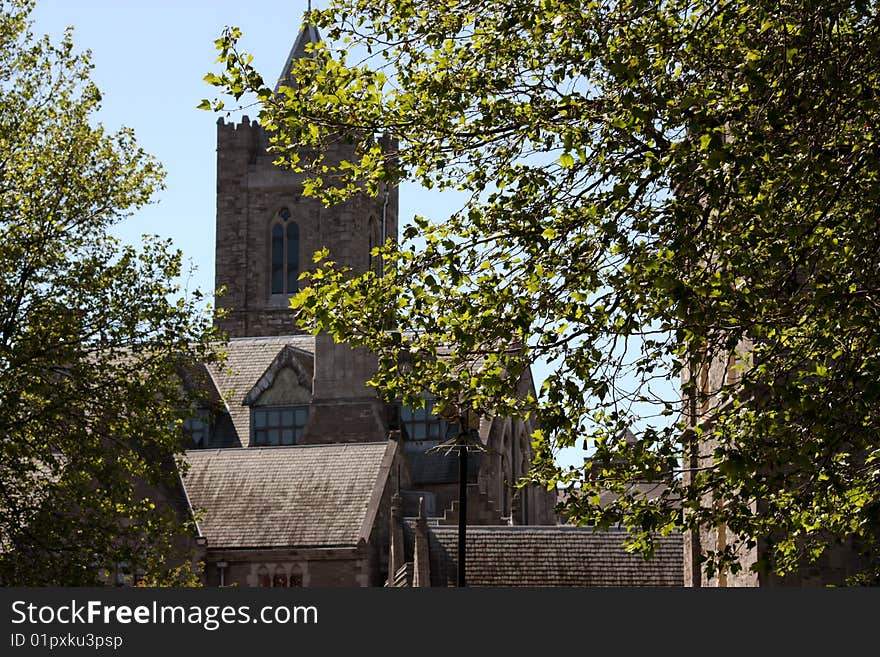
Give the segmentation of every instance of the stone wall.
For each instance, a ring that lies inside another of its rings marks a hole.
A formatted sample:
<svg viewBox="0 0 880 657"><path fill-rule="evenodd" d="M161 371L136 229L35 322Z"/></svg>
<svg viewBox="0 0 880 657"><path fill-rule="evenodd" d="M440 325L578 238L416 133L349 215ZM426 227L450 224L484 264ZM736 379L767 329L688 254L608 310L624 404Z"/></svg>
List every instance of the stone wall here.
<svg viewBox="0 0 880 657"><path fill-rule="evenodd" d="M221 567L217 564L227 564L222 568L225 586L256 587L270 586L303 587L365 587L371 584L369 553L365 546L345 548L272 550L208 550L206 558L205 579L206 586L219 586Z"/></svg>
<svg viewBox="0 0 880 657"><path fill-rule="evenodd" d="M798 571L782 577L770 574L754 572L751 568L765 558L768 548L766 541L758 541L756 546L747 549L743 544L739 553L739 559L742 569L736 573L722 573L710 578L698 567L699 555L720 550L735 543L738 537L725 526L715 527L701 527L699 532L685 532L684 537L684 586L719 587L793 586L843 586L847 578L858 572L863 565L853 546L848 544L831 544L826 551L816 562L802 565ZM725 355L713 359L709 365L693 373L696 390L695 398L684 400L685 412L695 418L694 423L710 429L714 413L723 401L718 391L735 386L742 376L742 371L750 365L752 345L748 340L741 340L736 346L735 355ZM690 460L690 467L706 467L711 465L717 441L704 438ZM723 502L706 495L701 502L705 505L717 505ZM682 382L687 382L691 375L686 369L682 374ZM685 471L684 482L688 482L689 474Z"/></svg>

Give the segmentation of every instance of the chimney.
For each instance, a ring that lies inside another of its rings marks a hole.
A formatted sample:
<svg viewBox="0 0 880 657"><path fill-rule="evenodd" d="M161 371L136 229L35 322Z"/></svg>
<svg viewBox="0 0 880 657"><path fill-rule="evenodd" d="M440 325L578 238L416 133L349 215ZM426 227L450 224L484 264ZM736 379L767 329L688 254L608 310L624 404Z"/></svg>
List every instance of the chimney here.
<svg viewBox="0 0 880 657"><path fill-rule="evenodd" d="M366 349L338 343L328 334L319 334L315 339L314 371L312 389L312 401L309 420L304 430L302 444L365 442L381 442L387 440L388 432L384 418L383 405L374 390L365 384L374 374L377 367L377 357Z"/></svg>

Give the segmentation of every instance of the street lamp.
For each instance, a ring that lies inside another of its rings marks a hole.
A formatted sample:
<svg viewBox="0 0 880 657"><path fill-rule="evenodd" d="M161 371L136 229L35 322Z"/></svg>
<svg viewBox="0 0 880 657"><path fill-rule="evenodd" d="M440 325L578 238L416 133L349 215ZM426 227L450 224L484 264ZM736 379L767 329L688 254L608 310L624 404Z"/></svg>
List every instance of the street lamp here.
<svg viewBox="0 0 880 657"><path fill-rule="evenodd" d="M455 433L450 437L448 431L446 440L427 450L427 454L441 453L447 455L453 452L458 452L459 470L459 499L457 587L466 587L466 537L467 515L467 485L468 451L485 452L478 431L470 427L470 412L460 400L455 413L450 419L456 421L449 426ZM398 373L405 377L410 375L414 368L414 355L409 349L401 348L398 352L397 365ZM400 345L400 334L396 333L395 337Z"/></svg>
<svg viewBox="0 0 880 657"><path fill-rule="evenodd" d="M429 449L426 453L441 453L447 455L454 451L458 451L459 463L459 498L457 587L466 587L466 546L467 508L467 483L468 451L486 451L480 440L479 432L475 429L470 428L468 420L468 411L457 413L457 431L451 438Z"/></svg>

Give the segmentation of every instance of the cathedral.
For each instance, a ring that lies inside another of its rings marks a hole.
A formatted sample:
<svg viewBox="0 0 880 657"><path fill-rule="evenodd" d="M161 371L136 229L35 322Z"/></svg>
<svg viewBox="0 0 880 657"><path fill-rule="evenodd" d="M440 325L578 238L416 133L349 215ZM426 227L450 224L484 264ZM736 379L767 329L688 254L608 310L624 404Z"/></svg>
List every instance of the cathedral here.
<svg viewBox="0 0 880 657"><path fill-rule="evenodd" d="M226 312L218 323L229 339L223 365L206 367L207 401L184 425L191 439L183 485L185 502L197 520L196 557L205 564L204 583L209 586L340 587L369 586L446 586L455 584L459 481L459 456L432 449L458 431L434 411L432 398L421 409L385 402L366 383L376 368L376 358L366 350L335 343L329 336L298 333L288 299L298 290L299 276L315 251L327 247L335 261L361 273L373 265L371 248L398 234L398 189L382 189L376 198L361 196L330 209L302 195L303 175L273 165L265 129L244 116L238 123L217 122L216 288L225 290L217 302ZM557 524L554 494L538 487L516 488L512 485L527 472L532 455L532 420L485 416L471 426L479 436L480 450L468 457L466 506L468 585L525 586L681 585L682 575L682 537L663 537L654 560L647 562L622 550L620 534ZM306 55L306 45L320 39L314 26L302 27L279 79L284 80L291 60ZM519 394L535 393L530 372L517 383ZM328 155L340 159L348 155L346 144L336 144Z"/></svg>

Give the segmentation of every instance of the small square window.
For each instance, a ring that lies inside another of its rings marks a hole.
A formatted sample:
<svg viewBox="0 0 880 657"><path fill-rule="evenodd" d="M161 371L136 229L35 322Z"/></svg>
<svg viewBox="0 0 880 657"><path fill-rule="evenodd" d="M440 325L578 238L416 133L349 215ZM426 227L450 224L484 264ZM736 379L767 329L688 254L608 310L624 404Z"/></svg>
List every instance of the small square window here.
<svg viewBox="0 0 880 657"><path fill-rule="evenodd" d="M308 406L293 406L291 407L256 407L252 410L253 434L253 444L260 446L291 445L297 444L301 438L308 419Z"/></svg>

